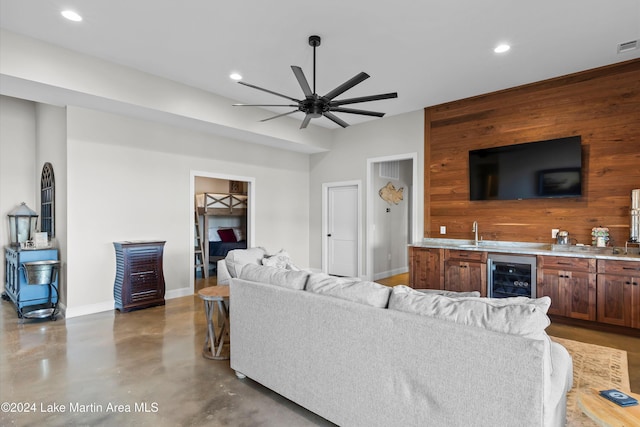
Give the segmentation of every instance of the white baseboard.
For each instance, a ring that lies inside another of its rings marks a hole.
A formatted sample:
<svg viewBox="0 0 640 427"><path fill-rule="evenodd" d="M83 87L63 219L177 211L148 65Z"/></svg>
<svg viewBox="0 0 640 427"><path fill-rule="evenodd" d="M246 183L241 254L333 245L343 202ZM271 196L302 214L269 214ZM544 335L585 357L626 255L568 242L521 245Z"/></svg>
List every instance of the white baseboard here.
<svg viewBox="0 0 640 427"><path fill-rule="evenodd" d="M111 301L85 305L77 307L67 307L64 316L67 319L107 311L114 310L114 302L112 299Z"/></svg>
<svg viewBox="0 0 640 427"><path fill-rule="evenodd" d="M66 306L65 310L60 311L64 313L64 317L68 319L70 318L114 310L115 308L115 304L114 300L74 307L70 308ZM165 296L165 300L170 299L193 295L193 291L188 287L166 291Z"/></svg>
<svg viewBox="0 0 640 427"><path fill-rule="evenodd" d="M170 290L166 291L165 296L165 300L170 299L193 295L194 293L193 289L192 289L188 287L184 287L186 288L182 288Z"/></svg>
<svg viewBox="0 0 640 427"><path fill-rule="evenodd" d="M407 273L409 270L408 266L407 266L399 268L393 269L387 271L376 273L374 275L373 281L386 278L395 275Z"/></svg>

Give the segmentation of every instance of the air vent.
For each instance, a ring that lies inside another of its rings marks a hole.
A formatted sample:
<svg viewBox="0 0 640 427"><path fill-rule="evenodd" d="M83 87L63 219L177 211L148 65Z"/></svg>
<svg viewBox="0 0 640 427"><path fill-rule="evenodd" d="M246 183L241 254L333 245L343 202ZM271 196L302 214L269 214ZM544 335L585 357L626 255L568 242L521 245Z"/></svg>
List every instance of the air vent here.
<svg viewBox="0 0 640 427"><path fill-rule="evenodd" d="M400 162L398 161L390 161L386 162L379 163L379 175L383 178L399 180Z"/></svg>
<svg viewBox="0 0 640 427"><path fill-rule="evenodd" d="M617 51L620 55L620 53L624 53L638 48L638 40L632 40L634 41L629 41L624 43L620 43L618 46Z"/></svg>

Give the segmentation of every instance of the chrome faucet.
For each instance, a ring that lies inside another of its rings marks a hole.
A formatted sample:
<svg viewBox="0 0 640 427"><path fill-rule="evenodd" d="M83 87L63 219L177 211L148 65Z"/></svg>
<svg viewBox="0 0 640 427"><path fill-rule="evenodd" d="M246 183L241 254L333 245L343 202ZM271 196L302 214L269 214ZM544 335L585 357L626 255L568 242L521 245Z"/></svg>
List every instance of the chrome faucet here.
<svg viewBox="0 0 640 427"><path fill-rule="evenodd" d="M475 244L477 247L479 243L478 236L478 222L476 221L473 222L472 230L475 234Z"/></svg>

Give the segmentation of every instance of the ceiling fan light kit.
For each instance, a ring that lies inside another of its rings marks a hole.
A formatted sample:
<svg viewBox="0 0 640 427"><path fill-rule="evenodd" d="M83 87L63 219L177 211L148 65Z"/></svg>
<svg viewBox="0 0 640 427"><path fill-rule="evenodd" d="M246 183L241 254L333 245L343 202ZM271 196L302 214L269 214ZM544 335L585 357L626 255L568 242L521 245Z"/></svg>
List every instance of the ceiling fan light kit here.
<svg viewBox="0 0 640 427"><path fill-rule="evenodd" d="M302 69L297 66L290 66L304 94L305 99L298 99L266 89L241 81L237 83L290 100L296 104L232 104L236 106L271 107L295 107L295 110L280 114L261 120L263 122L292 114L300 111L306 114L299 129L306 128L311 120L323 116L344 128L350 126L345 121L336 116L333 112L354 114L378 117L383 117L385 113L358 109L340 107L344 105L394 98L398 98L396 92L337 100L333 99L370 77L367 73L361 72L321 97L316 92L316 49L321 43L321 36L313 35L308 38L309 45L313 47L313 90L309 85Z"/></svg>

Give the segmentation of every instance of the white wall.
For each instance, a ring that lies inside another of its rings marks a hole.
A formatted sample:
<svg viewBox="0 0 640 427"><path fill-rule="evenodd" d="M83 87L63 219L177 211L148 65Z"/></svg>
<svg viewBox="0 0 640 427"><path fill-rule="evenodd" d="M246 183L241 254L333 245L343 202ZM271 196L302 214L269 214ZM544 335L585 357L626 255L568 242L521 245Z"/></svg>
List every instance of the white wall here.
<svg viewBox="0 0 640 427"><path fill-rule="evenodd" d="M32 209L37 211L36 193L39 187L36 186L36 128L35 103L10 97L0 96L0 237L0 247L6 246L9 242L9 225L7 214L12 210L24 202ZM2 284L0 288L4 289L5 265L3 252L3 258L1 270Z"/></svg>
<svg viewBox="0 0 640 427"><path fill-rule="evenodd" d="M113 112L199 130L244 140L308 153L326 150L330 136L330 130L312 124L303 132L299 131L300 120L288 117L266 122L259 121L273 114L261 108L236 108L231 105L236 101L199 89L103 60L5 30L0 28L0 49L2 56L0 63L0 85L2 94L57 105L73 105Z"/></svg>
<svg viewBox="0 0 640 427"><path fill-rule="evenodd" d="M335 131L333 145L329 152L311 155L310 176L310 268L321 268L322 183L339 181L360 180L366 184L367 172L367 159L409 153L417 153L418 163L418 177L424 176L424 142L423 133L424 129L423 110L376 120ZM421 216L423 211L423 183L416 183L419 187L418 196L416 202ZM363 190L365 197L377 197L377 189L370 189L365 186ZM366 240L365 223L366 212L362 212L363 234L365 238L364 247L360 249L366 254ZM420 229L415 232L420 236L424 233ZM421 228L423 221L418 221Z"/></svg>
<svg viewBox="0 0 640 427"><path fill-rule="evenodd" d="M112 308L115 271L115 256L112 242L124 240L158 239L167 241L164 254L164 271L168 296L179 296L189 293L193 267L191 256L192 193L191 171L198 171L255 177L256 198L255 203L256 217L255 242L273 252L285 247L294 256L297 264L306 266L309 261L308 155L225 139L170 126L77 107L68 107L67 121L68 143L68 317Z"/></svg>
<svg viewBox="0 0 640 427"><path fill-rule="evenodd" d="M373 279L383 278L408 271L408 255L407 244L409 243L411 190L412 180L412 160L403 160L399 162L400 168L398 180L379 176L379 163L375 164L373 204L374 212L373 216L375 229L373 233L374 239L372 243L374 247L373 252ZM378 196L377 192L390 181L397 190L403 189L403 200L397 204L389 203Z"/></svg>
<svg viewBox="0 0 640 427"><path fill-rule="evenodd" d="M61 267L59 275L59 281L60 301L62 306L66 306L66 271L67 249L67 184L66 109L62 107L56 107L51 105L36 103L35 107L36 117L36 157L35 178L37 205L34 209L40 214L40 182L43 165L48 161L53 167L55 183L55 238L52 244L59 249L59 258L61 262Z"/></svg>

